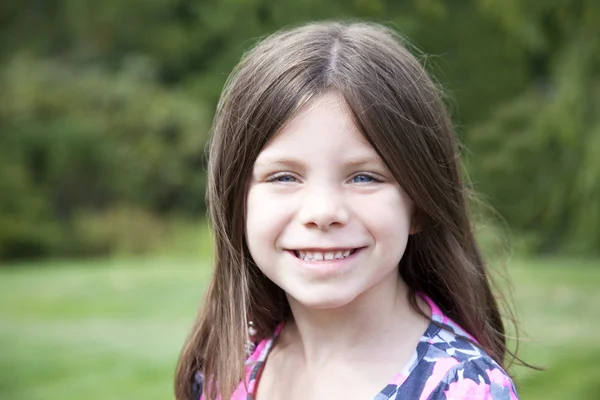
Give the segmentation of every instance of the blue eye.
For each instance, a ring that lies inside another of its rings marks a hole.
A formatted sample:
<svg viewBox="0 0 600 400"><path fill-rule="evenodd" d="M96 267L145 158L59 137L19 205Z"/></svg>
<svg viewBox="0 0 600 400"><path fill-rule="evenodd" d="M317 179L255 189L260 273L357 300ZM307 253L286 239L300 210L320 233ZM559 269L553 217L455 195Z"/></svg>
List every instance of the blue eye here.
<svg viewBox="0 0 600 400"><path fill-rule="evenodd" d="M293 183L296 179L291 175L283 173L280 174L277 174L267 179L267 182L274 182L289 183Z"/></svg>
<svg viewBox="0 0 600 400"><path fill-rule="evenodd" d="M379 182L381 181L371 175L362 173L357 175L353 178L353 181L357 183L364 183ZM356 179L358 178L364 178L357 181Z"/></svg>

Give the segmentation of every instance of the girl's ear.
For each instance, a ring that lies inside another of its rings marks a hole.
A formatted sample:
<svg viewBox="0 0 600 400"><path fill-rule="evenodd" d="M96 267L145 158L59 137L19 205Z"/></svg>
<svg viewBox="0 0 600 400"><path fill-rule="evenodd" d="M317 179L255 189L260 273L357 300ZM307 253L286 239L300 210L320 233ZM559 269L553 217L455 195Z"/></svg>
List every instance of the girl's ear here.
<svg viewBox="0 0 600 400"><path fill-rule="evenodd" d="M411 222L409 230L409 234L412 235L419 234L422 229L420 222L420 216L419 218L420 213L415 209L411 218Z"/></svg>
<svg viewBox="0 0 600 400"><path fill-rule="evenodd" d="M420 227L413 222L410 227L409 232L410 235L414 235L420 232Z"/></svg>

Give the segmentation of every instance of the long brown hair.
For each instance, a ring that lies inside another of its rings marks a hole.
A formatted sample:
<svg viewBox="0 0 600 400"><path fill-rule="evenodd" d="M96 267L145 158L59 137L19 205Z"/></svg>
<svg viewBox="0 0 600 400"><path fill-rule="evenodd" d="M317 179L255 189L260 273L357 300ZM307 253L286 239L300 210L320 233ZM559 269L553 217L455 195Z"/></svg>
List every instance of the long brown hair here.
<svg viewBox="0 0 600 400"><path fill-rule="evenodd" d="M493 359L503 366L507 352L505 331L499 307L492 291L487 269L475 240L468 210L468 191L461 175L458 147L451 123L438 89L416 59L406 48L402 38L393 31L376 23L312 23L295 29L282 31L266 38L244 56L227 81L215 116L210 144L207 199L210 219L214 230L215 270L197 321L182 352L177 369L175 387L177 400L190 399L193 374L200 369L206 377L204 393L211 400L218 394L227 399L243 377L248 322L251 316L257 331L256 341L271 335L276 324L290 316L289 306L282 290L262 274L251 257L244 236L245 205L248 180L255 160L263 147L302 107L325 92L334 91L344 99L359 130L373 147L416 206L419 233L411 236L403 257L399 264L399 273L409 287L412 306L419 312L415 298L415 292L424 292L449 316L473 336Z"/></svg>

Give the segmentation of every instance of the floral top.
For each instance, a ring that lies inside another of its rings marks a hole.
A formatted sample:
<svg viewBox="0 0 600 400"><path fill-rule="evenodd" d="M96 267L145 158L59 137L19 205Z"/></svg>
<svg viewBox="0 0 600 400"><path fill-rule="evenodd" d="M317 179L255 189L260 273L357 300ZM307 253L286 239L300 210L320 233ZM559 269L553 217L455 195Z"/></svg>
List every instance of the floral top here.
<svg viewBox="0 0 600 400"><path fill-rule="evenodd" d="M464 336L476 342L474 338L443 314L433 301L426 296L422 296L431 308L432 320L444 327L444 329L432 322L421 338L411 359L399 373L376 395L373 400L399 400L404 399L435 400L513 400L518 399L514 385L507 373L490 357L482 349L459 337ZM259 374L272 347L283 326L279 324L272 338L261 340L246 361L246 386L242 381L232 395L231 400L253 400ZM200 372L195 375L194 387L195 399L204 400L202 393L203 376Z"/></svg>

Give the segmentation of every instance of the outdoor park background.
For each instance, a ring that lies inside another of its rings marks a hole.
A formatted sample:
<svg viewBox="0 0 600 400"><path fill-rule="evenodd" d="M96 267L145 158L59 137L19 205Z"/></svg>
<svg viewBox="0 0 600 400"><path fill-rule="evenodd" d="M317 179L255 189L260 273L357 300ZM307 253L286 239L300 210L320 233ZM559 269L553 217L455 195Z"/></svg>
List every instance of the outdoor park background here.
<svg viewBox="0 0 600 400"><path fill-rule="evenodd" d="M599 399L600 387L600 80L600 2L593 0L450 0L305 0L289 2L270 0L106 0L100 1L24 0L0 3L0 399L172 399L172 374L181 346L192 323L210 272L211 238L204 219L205 159L203 151L216 101L227 76L240 57L259 37L283 27L317 19L361 18L385 23L408 35L429 71L444 86L461 141L465 144L464 160L475 189L499 214L478 206L479 236L492 264L509 270L521 329L521 354L526 361L548 368L546 372L515 368L522 399Z"/></svg>

